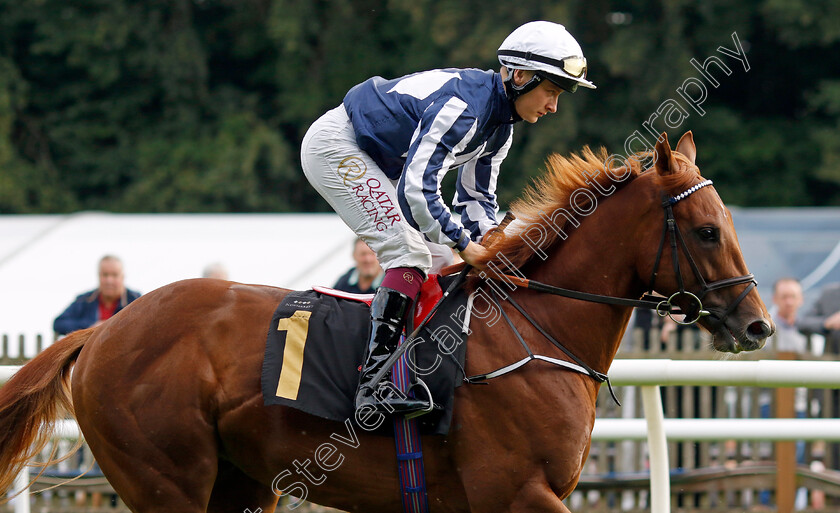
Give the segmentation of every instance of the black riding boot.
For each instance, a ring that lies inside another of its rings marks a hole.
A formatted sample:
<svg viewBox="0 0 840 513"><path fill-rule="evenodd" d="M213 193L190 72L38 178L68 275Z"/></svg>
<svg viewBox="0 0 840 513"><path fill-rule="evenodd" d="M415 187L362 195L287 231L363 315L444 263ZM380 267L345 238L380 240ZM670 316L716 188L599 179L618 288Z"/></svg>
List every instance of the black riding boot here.
<svg viewBox="0 0 840 513"><path fill-rule="evenodd" d="M355 408L368 405L378 412L404 414L429 409L429 402L394 393L396 389L387 388L380 391L380 385L390 375L390 371L381 382L373 382L373 378L381 369L385 362L397 348L413 299L395 290L383 287L378 287L370 307L372 326L370 339L366 351L355 400Z"/></svg>

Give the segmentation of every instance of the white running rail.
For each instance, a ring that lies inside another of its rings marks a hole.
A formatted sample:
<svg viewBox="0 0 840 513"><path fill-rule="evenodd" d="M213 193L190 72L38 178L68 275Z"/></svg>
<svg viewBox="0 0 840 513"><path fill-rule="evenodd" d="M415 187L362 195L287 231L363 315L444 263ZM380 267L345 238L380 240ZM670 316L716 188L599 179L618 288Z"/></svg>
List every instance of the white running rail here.
<svg viewBox="0 0 840 513"><path fill-rule="evenodd" d="M667 440L706 440L719 439L766 440L840 440L840 419L673 419L665 421L658 386L679 385L751 386L772 388L791 387L820 388L840 388L840 362L771 360L747 361L708 361L641 359L618 359L613 362L609 372L613 386L636 385L641 387L645 419L597 419L593 429L593 438L602 440L647 439L650 462L651 513L670 513L670 489Z"/></svg>

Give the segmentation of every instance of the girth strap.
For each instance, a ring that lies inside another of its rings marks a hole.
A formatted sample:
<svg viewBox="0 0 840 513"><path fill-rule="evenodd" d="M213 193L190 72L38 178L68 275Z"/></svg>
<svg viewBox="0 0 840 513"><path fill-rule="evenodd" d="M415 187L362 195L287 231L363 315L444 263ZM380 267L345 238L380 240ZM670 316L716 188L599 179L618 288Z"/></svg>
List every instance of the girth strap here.
<svg viewBox="0 0 840 513"><path fill-rule="evenodd" d="M545 361L589 376L599 383L607 383L611 396L617 405L621 405L613 389L607 374L596 371L589 366L561 344L541 327L509 294L505 299L533 326L550 342L575 362L574 364L561 360L534 354L529 347L504 310L498 303L498 297L495 291L491 289L492 298L501 312L503 317L527 352L528 357L489 373L466 377L465 381L472 384L479 383L511 372L534 360Z"/></svg>

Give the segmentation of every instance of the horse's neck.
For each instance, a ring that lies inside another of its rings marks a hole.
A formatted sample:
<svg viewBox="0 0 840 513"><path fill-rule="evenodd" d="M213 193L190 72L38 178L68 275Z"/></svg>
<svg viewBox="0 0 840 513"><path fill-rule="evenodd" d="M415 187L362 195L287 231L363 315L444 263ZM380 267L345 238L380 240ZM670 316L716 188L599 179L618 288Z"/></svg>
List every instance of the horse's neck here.
<svg viewBox="0 0 840 513"><path fill-rule="evenodd" d="M560 243L544 262L529 268L528 278L568 289L616 297L637 298L641 292L633 258L636 245L633 239L636 224L640 222L641 213L627 212L616 200L601 202L595 212L570 233L568 239ZM606 372L616 353L632 311L630 307L621 307L571 299L525 291L522 298L541 314L539 322L564 345L597 371Z"/></svg>

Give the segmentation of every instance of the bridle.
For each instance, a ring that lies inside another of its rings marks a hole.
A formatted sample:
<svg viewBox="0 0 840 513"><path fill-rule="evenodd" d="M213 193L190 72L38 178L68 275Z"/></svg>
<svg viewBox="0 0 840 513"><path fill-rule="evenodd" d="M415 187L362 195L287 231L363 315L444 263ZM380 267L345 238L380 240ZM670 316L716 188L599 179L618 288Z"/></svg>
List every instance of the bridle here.
<svg viewBox="0 0 840 513"><path fill-rule="evenodd" d="M661 316L670 316L676 322L683 325L695 324L702 316L713 316L716 324L722 324L757 284L753 274L727 278L707 283L699 269L678 227L673 211L673 206L699 190L712 184L712 180L706 180L693 186L676 196L663 198L664 224L647 292L641 299L631 299L576 291L557 287L518 276L500 273L495 276L483 272L478 275L488 281L503 281L535 291L591 302L650 309L654 310ZM541 360L588 375L601 384L606 382L614 401L620 405L606 374L594 370L547 333L508 293L499 297L494 288L491 293L495 301L506 300L549 341L564 352L574 363L538 355L534 355L508 316L504 315L505 320L529 355L519 361L491 372L464 378L467 383L482 383L489 379L511 372L533 360ZM670 242L673 266L679 290L667 298L653 294L666 239ZM727 307L719 318L714 313L703 309L702 301L708 292L747 283L748 287ZM701 286L701 290L695 294L686 290L679 261L679 247L683 251L696 279ZM690 303L685 312L672 303L680 297L688 298ZM685 314L684 319L674 319L674 314ZM500 228L506 224L504 220Z"/></svg>
<svg viewBox="0 0 840 513"><path fill-rule="evenodd" d="M657 313L663 317L668 314L677 324L687 325L694 324L703 316L715 316L710 312L703 309L702 301L708 292L741 284L748 284L744 291L726 308L722 316L714 320L721 325L757 284L753 274L727 278L708 283L704 279L680 231L673 213L673 206L697 191L712 184L712 180L706 180L695 185L677 196L664 199L662 204L665 215L665 220L659 246L651 276L647 293L645 297L652 298L656 279L661 258L665 244L666 234L669 238L672 256L673 266L679 290L658 304L656 308ZM682 249L696 279L702 288L696 295L686 290L684 284L680 267L677 241ZM682 296L687 297L691 305L685 313L686 317L682 320L673 318L673 303L674 299Z"/></svg>

